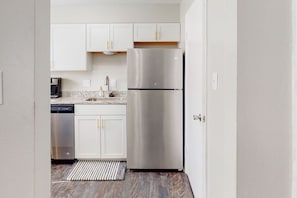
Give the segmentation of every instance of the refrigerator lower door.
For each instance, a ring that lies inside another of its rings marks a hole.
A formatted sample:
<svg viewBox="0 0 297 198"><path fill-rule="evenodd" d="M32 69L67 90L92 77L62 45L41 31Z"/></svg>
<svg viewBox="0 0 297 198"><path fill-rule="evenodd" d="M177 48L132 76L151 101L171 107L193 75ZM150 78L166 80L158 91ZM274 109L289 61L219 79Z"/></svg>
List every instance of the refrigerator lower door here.
<svg viewBox="0 0 297 198"><path fill-rule="evenodd" d="M182 90L128 90L127 119L128 148L127 157L127 167L130 169L174 169L183 170L183 111L182 107L183 101L182 94Z"/></svg>

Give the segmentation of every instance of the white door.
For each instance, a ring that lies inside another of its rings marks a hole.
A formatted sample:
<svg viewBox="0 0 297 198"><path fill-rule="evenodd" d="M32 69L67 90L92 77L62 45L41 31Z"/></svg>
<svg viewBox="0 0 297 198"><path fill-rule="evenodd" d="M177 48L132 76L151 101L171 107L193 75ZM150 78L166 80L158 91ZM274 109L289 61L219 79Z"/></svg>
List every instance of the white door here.
<svg viewBox="0 0 297 198"><path fill-rule="evenodd" d="M87 27L87 51L90 52L106 51L107 50L110 48L109 45L109 24L88 24Z"/></svg>
<svg viewBox="0 0 297 198"><path fill-rule="evenodd" d="M98 116L75 116L75 157L78 159L96 159L100 158L100 117Z"/></svg>
<svg viewBox="0 0 297 198"><path fill-rule="evenodd" d="M205 52L203 12L202 1L194 1L194 2L186 14L185 19L186 41L185 40L186 71L185 75L186 81L185 91L186 95L185 118L186 121L185 126L185 170L188 175L193 192L195 197L205 198L205 122L203 122L203 117L205 114L205 78L204 80L205 72ZM197 118L201 115L201 121Z"/></svg>
<svg viewBox="0 0 297 198"><path fill-rule="evenodd" d="M110 27L110 46L112 51L127 51L128 48L133 48L133 24L111 24Z"/></svg>
<svg viewBox="0 0 297 198"><path fill-rule="evenodd" d="M124 115L121 115L117 116L101 116L101 158L106 159L125 159L126 157L126 116Z"/></svg>

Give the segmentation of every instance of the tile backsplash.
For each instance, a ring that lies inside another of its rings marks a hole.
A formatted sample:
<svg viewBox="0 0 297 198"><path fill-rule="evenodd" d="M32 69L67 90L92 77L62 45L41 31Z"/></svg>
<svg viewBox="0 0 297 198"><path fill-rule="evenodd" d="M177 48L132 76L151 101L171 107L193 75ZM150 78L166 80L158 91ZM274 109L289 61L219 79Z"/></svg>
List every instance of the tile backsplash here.
<svg viewBox="0 0 297 198"><path fill-rule="evenodd" d="M62 77L62 92L73 91L97 91L101 88L99 87L104 85L106 76L109 76L109 79L117 81L117 91L127 91L127 71L126 54L118 54L109 56L97 53L92 53L92 66L90 71L75 71L71 72L67 71L63 72L51 72L51 77ZM90 80L90 87L85 87L83 82L86 80Z"/></svg>

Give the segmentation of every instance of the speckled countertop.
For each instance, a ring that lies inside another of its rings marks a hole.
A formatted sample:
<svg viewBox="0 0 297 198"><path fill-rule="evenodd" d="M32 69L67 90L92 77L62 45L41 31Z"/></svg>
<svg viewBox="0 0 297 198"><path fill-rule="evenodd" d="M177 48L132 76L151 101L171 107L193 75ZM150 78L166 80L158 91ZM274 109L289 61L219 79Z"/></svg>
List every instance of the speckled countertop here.
<svg viewBox="0 0 297 198"><path fill-rule="evenodd" d="M115 92L115 97L106 97L100 96L99 92L93 91L84 91L80 92L76 91L77 92L64 92L62 93L62 97L54 99L51 99L51 104L100 104L105 105L103 104L118 105L125 105L127 104L126 97L126 92ZM93 101L88 101L86 100L90 98L94 98L97 100Z"/></svg>

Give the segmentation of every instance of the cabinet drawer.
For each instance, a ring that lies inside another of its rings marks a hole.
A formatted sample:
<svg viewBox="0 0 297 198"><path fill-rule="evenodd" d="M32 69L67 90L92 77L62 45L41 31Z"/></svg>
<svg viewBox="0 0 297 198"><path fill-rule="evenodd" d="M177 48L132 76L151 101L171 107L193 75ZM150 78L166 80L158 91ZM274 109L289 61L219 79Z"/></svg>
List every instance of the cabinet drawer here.
<svg viewBox="0 0 297 198"><path fill-rule="evenodd" d="M126 105L75 105L75 115L113 115L126 115Z"/></svg>

